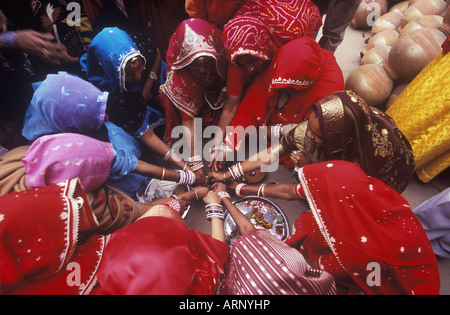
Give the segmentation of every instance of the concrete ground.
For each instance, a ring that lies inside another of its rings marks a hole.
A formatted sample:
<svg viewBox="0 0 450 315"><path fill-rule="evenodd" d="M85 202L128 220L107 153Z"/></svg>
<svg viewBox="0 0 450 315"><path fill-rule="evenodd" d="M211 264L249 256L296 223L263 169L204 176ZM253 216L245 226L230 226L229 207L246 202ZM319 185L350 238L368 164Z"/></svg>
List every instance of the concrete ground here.
<svg viewBox="0 0 450 315"><path fill-rule="evenodd" d="M345 35L344 41L335 53L337 60L343 71L345 79L351 72L359 66L360 58L360 52L366 45L364 41L370 36L370 32L358 30L349 27ZM447 170L432 182L425 184L415 177L402 195L407 199L413 209L426 200L436 195L445 188L450 187L450 170ZM191 227L208 234L210 233L210 226L204 215L204 205L201 203L194 203L186 219L187 224ZM284 212L291 227L301 212L310 210L306 201L297 201L273 200ZM441 295L450 295L450 259L438 259L441 276ZM277 172L267 174L265 182L277 181L281 183L292 183L292 172L282 165Z"/></svg>

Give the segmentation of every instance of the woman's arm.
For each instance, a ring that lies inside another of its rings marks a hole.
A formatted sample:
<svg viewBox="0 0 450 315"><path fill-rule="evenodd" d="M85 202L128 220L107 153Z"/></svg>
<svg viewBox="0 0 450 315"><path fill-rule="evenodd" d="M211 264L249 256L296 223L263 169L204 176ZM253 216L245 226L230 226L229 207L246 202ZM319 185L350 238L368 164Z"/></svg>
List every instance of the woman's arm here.
<svg viewBox="0 0 450 315"><path fill-rule="evenodd" d="M145 145L152 149L155 153L164 158L168 156L167 161L181 169L185 169L185 162L176 154L149 128L145 133L140 139ZM190 170L188 166L186 170Z"/></svg>
<svg viewBox="0 0 450 315"><path fill-rule="evenodd" d="M269 148L258 153L243 162L239 163L240 166L237 168L242 176L255 170L259 170L263 167L278 162L280 156L283 156L287 153L284 148L280 145L279 145L274 148ZM209 178L215 181L225 181L231 179L235 179L233 176L236 175L236 171L233 175L230 169L224 172L216 172L214 171L210 173Z"/></svg>
<svg viewBox="0 0 450 315"><path fill-rule="evenodd" d="M168 170L164 168L150 164L146 162L139 160L138 165L134 171L134 172L147 176L151 178L155 178L163 180L178 182L180 179L180 175L177 171Z"/></svg>
<svg viewBox="0 0 450 315"><path fill-rule="evenodd" d="M255 228L248 218L238 209L234 205L231 201L231 199L227 197L221 197L223 204L229 212L240 231L243 235L251 232L255 230ZM217 183L213 186L215 191L218 193L222 193L222 194L226 193L226 186L222 183Z"/></svg>
<svg viewBox="0 0 450 315"><path fill-rule="evenodd" d="M249 195L287 200L289 201L301 199L297 193L297 185L293 184L263 184L259 186L250 186L242 184L238 191L240 197ZM236 190L238 184L234 183L229 187Z"/></svg>
<svg viewBox="0 0 450 315"><path fill-rule="evenodd" d="M211 221L211 237L220 241L225 242L225 237L223 219L224 221L223 212L220 215L219 210L210 210L218 213L209 216L209 220ZM217 193L213 191L209 191L207 195L204 199L206 206L206 212L208 217L208 207L214 207L214 209L218 209L217 205L220 205L220 198Z"/></svg>
<svg viewBox="0 0 450 315"><path fill-rule="evenodd" d="M142 93L144 100L149 101L151 97L153 85L158 79L158 77L157 77L160 72L162 58L161 55L160 51L157 47L157 55L154 63L150 71L150 77L146 79Z"/></svg>

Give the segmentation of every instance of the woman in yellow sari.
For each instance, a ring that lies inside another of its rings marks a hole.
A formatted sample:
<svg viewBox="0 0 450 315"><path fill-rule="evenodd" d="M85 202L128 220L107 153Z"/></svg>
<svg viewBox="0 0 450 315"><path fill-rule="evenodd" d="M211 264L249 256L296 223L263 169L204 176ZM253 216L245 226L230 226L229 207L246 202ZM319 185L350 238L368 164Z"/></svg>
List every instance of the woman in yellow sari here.
<svg viewBox="0 0 450 315"><path fill-rule="evenodd" d="M386 113L392 118L411 144L415 160L415 171L421 181L428 182L450 166L450 88L450 57L449 51L450 25L450 7L448 7L444 18L444 22L439 29L447 35L447 39L443 46L443 53L438 56L413 80Z"/></svg>

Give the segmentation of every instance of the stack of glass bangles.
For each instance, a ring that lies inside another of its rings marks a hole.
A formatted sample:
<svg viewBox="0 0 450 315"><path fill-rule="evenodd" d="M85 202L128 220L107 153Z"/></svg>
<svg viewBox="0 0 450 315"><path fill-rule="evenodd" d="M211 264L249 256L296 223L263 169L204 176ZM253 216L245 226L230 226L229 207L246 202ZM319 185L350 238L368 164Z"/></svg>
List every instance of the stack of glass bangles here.
<svg viewBox="0 0 450 315"><path fill-rule="evenodd" d="M244 177L245 175L243 171L243 169L241 163L236 164L228 168L233 179L237 181Z"/></svg>
<svg viewBox="0 0 450 315"><path fill-rule="evenodd" d="M204 166L202 159L203 158L199 155L193 157L190 157L188 160L189 167L190 167L193 172L195 172L203 168Z"/></svg>
<svg viewBox="0 0 450 315"><path fill-rule="evenodd" d="M224 220L224 213L222 205L213 203L212 204L208 204L205 208L206 217L210 222L213 218L217 218L223 220Z"/></svg>
<svg viewBox="0 0 450 315"><path fill-rule="evenodd" d="M191 171L183 171L179 170L177 171L180 175L180 179L178 183L180 185L186 185L184 186L192 185L196 182L196 178L195 174Z"/></svg>

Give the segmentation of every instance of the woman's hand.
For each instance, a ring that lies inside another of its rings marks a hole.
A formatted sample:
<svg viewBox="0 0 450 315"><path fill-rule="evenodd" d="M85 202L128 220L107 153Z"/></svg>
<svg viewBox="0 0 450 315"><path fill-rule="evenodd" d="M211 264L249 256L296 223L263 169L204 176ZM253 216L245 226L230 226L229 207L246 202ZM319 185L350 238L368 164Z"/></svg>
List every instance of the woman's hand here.
<svg viewBox="0 0 450 315"><path fill-rule="evenodd" d="M195 172L196 179L195 184L197 186L205 185L207 178L204 174L204 173L203 169L201 169Z"/></svg>
<svg viewBox="0 0 450 315"><path fill-rule="evenodd" d="M203 200L207 205L212 204L221 204L221 200L219 196L216 192L212 191L209 191L207 195Z"/></svg>
<svg viewBox="0 0 450 315"><path fill-rule="evenodd" d="M303 154L299 151L293 151L290 155L290 157L295 166L300 168L308 164L309 164L309 162Z"/></svg>
<svg viewBox="0 0 450 315"><path fill-rule="evenodd" d="M215 183L212 187L214 192L218 193L221 192L225 192L227 191L227 187L224 183L220 182Z"/></svg>
<svg viewBox="0 0 450 315"><path fill-rule="evenodd" d="M222 182L226 180L224 172L217 172L213 171L208 175L208 179L212 182Z"/></svg>
<svg viewBox="0 0 450 315"><path fill-rule="evenodd" d="M38 57L44 61L50 63L59 65L62 63L74 63L79 61L79 58L72 57L68 54L65 45L54 43L54 36L49 33L42 33L31 30L15 31L15 37L17 48L22 51Z"/></svg>

